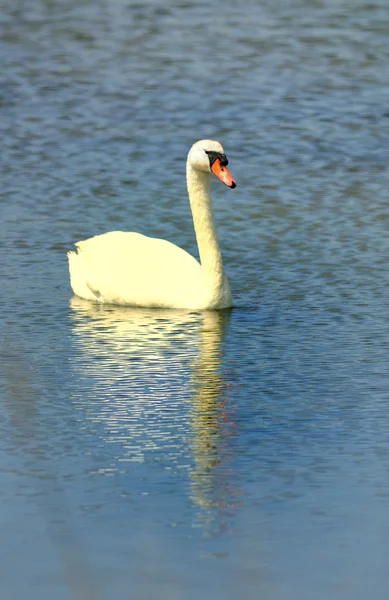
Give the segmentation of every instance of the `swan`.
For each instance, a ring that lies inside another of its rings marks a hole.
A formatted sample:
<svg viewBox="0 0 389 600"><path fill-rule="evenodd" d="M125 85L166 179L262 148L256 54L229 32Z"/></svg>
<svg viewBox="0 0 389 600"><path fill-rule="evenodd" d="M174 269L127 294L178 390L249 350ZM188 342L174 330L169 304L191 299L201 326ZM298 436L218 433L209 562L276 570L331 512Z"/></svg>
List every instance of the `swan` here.
<svg viewBox="0 0 389 600"><path fill-rule="evenodd" d="M166 240L149 237L135 232L112 231L75 243L75 250L68 252L70 283L74 294L84 299L100 303L153 308L172 308L202 310L228 308L232 306L232 299L228 280L224 269L213 217L210 189L210 175L212 171L227 187L236 188L236 183L227 168L228 161L221 144L212 140L200 140L191 147L187 156L186 169L187 188L199 253L200 262L183 249Z"/></svg>

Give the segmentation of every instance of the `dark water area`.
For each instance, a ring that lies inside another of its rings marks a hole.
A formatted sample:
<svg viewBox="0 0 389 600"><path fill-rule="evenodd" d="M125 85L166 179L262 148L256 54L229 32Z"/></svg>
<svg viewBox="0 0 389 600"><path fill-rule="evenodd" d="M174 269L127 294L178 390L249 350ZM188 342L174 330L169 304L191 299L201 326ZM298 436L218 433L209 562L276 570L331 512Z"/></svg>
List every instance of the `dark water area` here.
<svg viewBox="0 0 389 600"><path fill-rule="evenodd" d="M0 209L1 291L0 320L0 597L5 600L120 599L275 598L279 600L384 600L388 590L389 526L389 309L389 208L389 25L387 0L314 0L223 2L88 0L2 0L0 15ZM215 219L235 304L231 311L198 312L101 307L72 297L65 253L78 240L117 228L165 238L197 255L185 184L185 155L193 142L203 137L222 141L238 186L232 193L213 181Z"/></svg>

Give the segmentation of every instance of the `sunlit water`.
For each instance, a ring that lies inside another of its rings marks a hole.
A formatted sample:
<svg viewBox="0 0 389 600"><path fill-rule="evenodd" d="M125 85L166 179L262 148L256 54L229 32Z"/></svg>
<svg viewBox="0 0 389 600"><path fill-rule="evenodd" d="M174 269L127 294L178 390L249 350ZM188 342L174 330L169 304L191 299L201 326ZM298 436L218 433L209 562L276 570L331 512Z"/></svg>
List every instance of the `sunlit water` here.
<svg viewBox="0 0 389 600"><path fill-rule="evenodd" d="M387 0L297 0L230 2L133 2L125 0L2 1L0 17L1 244L0 493L0 596L2 600L241 598L288 600L381 600L387 597L389 540L389 269L388 202L389 174L389 28ZM65 251L77 240L118 227L167 238L197 254L185 188L185 157L190 144L203 136L222 140L239 187L232 191L213 181L215 217L236 307L224 312L147 311L95 306L70 297Z"/></svg>

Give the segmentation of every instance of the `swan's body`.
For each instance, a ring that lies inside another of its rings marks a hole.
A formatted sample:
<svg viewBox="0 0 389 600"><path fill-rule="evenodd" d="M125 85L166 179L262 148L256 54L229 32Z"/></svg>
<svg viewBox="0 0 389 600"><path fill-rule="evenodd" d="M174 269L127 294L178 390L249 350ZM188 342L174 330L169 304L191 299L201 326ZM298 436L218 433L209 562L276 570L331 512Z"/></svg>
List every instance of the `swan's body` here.
<svg viewBox="0 0 389 600"><path fill-rule="evenodd" d="M203 140L193 145L187 158L187 185L201 263L184 250L165 240L148 237L138 233L117 231L107 233L76 243L76 251L68 252L71 287L77 296L97 302L131 306L200 309L218 309L230 307L232 302L228 281L224 270L213 218L209 187L211 169L228 187L235 187L234 181L226 168L227 161L222 147L217 141Z"/></svg>

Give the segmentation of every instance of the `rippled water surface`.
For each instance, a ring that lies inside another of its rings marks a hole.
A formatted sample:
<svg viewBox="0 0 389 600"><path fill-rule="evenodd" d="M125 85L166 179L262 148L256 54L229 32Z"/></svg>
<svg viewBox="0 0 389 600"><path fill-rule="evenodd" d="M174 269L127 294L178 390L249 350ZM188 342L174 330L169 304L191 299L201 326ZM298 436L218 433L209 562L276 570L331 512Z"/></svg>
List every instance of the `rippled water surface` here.
<svg viewBox="0 0 389 600"><path fill-rule="evenodd" d="M57 600L245 598L287 600L382 600L387 597L389 542L389 366L389 209L389 25L387 0L285 0L133 2L129 0L2 0L0 18L1 244L0 429L0 597L5 600ZM233 192L213 181L215 217L236 307L231 311L201 313L104 308L71 297L65 253L75 241L112 229L134 230L166 238L197 254L185 187L185 157L191 143L204 136L222 140L238 187Z"/></svg>

